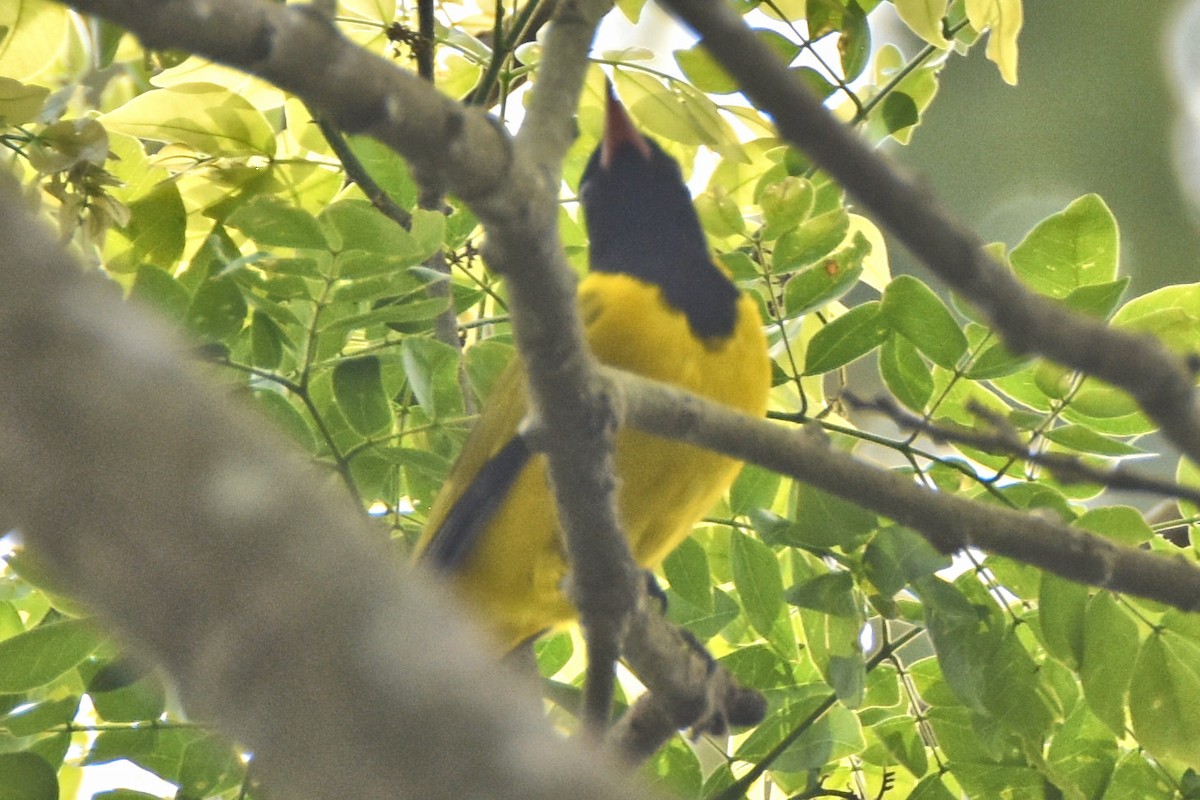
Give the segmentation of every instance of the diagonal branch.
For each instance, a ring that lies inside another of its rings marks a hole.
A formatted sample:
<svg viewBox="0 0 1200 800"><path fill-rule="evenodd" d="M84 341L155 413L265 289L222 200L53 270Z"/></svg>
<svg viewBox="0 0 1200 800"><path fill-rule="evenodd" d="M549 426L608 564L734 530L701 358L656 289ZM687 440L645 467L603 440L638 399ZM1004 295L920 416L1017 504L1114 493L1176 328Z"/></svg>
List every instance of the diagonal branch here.
<svg viewBox="0 0 1200 800"><path fill-rule="evenodd" d="M916 181L904 176L833 117L819 101L755 35L725 0L663 0L663 4L694 30L708 50L734 78L755 107L770 114L783 137L807 153L883 225L948 284L983 311L1014 353L1036 352L1069 367L1105 380L1129 393L1177 446L1200 463L1200 407L1195 390L1195 366L1170 353L1153 337L1118 332L1028 290L1009 271L986 254L979 239L945 212Z"/></svg>
<svg viewBox="0 0 1200 800"><path fill-rule="evenodd" d="M1200 611L1200 568L1181 555L1167 556L1125 546L1043 516L924 489L904 475L867 464L831 446L820 428L788 429L740 413L666 385L607 368L605 372L623 393L627 424L649 432L693 443L785 474L919 531L940 552L949 553L972 547L1028 564L1074 581L1155 600L1186 611Z"/></svg>

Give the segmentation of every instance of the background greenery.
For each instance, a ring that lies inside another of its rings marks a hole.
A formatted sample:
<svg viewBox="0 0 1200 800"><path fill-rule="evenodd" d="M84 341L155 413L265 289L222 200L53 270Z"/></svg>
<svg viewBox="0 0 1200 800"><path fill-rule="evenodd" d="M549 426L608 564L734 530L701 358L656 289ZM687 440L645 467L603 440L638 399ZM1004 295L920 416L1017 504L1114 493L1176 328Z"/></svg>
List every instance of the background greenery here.
<svg viewBox="0 0 1200 800"><path fill-rule="evenodd" d="M196 357L388 523L397 549L406 552L490 385L513 353L502 286L479 261L477 223L452 197L445 211L420 209L409 167L378 143L353 137L339 156L301 102L238 73L177 53L146 51L130 36L41 0L21 0L0 10L0 130L9 168L82 262L192 333ZM646 776L684 797L855 797L1175 798L1200 796L1200 628L1192 615L1050 577L1012 560L970 553L955 568L913 531L765 470L748 466L724 501L663 567L671 610L738 678L768 695L771 714L761 726L725 739L672 742L645 767ZM1118 541L1193 558L1190 507L1151 526L1137 509L1113 504L1100 483L1064 483L1028 454L1057 453L1100 468L1134 457L1160 459L1190 479L1192 467L1145 453L1140 440L1154 428L1124 394L1041 360L1011 355L969 307L893 270L881 233L803 155L779 143L767 119L736 101L731 81L695 48L674 53L682 79L650 70L639 50L596 53L637 121L686 165L717 163L696 201L716 254L760 304L776 364L771 414L786 425L817 421L834 442L941 491L1057 517ZM963 211L1004 207L981 191L967 141L1041 177L1043 160L1067 161L1076 180L1025 184L1040 219L1016 215L995 233L1016 246L996 250L1030 286L1071 308L1158 336L1181 353L1193 351L1200 317L1200 288L1184 284L1133 297L1117 230L1165 194L1163 172L1130 165L1117 138L1105 136L1112 157L1079 156L1069 129L1039 115L1027 93L1004 89L1036 122L986 126L1002 139L992 147L962 126L982 114L937 115L942 66L971 47L991 88L1017 77L1015 2L895 3L914 32L936 42L949 29L954 45L909 58L872 40L866 14L878 4L815 0L771 6L746 3L766 40L872 142L911 141L939 155L929 173ZM250 762L215 730L189 720L153 669L129 660L20 550L7 557L0 606L0 787L12 797L70 797L88 766L126 759L178 786L180 797L261 797ZM440 7L436 85L451 96L495 97L497 114L515 116L523 82L537 79L538 45L505 33L495 50L490 13L462 2ZM846 406L847 367L866 363L900 405L930 422L961 425L993 437L992 447L931 441ZM343 1L337 22L354 40L411 68L413 18L386 0ZM587 248L572 192L600 132L604 75L594 67L579 110L579 137L564 167L563 238L574 266L584 269ZM562 632L538 643L539 668L557 700L550 717L568 730L581 669L576 637ZM1159 281L1139 269L1156 252L1184 253L1196 235L1177 211L1155 213L1131 246L1139 265L1136 291ZM359 162L402 211L386 217L347 179ZM1093 110L1133 131L1149 117L1139 109L1089 104ZM1055 69L1118 96L1117 83L1078 66ZM1077 37L1055 52L1087 51L1087 24L1058 20ZM806 55L809 37L837 40L821 62ZM453 309L458 335L438 338L434 321ZM1139 101L1165 119L1164 96L1144 91ZM449 297L430 290L447 284L436 253L449 261ZM637 17L641 2L626 0L617 12Z"/></svg>

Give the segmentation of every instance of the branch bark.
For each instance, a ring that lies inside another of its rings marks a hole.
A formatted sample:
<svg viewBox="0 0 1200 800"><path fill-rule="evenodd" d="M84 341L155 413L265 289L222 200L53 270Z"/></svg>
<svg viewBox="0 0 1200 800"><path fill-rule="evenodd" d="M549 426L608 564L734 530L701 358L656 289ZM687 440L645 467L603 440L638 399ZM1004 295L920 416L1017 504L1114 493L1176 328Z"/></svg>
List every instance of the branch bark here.
<svg viewBox="0 0 1200 800"><path fill-rule="evenodd" d="M348 496L256 419L232 407L222 391L188 365L186 350L162 324L124 302L114 284L82 274L44 228L23 212L16 189L0 180L0 426L0 517L71 591L112 622L143 652L169 668L191 710L216 722L254 752L259 775L286 795L313 798L643 798L647 790L616 780L623 772L577 742L565 741L545 723L535 691L499 666L437 581L391 558L382 532L371 525Z"/></svg>
<svg viewBox="0 0 1200 800"><path fill-rule="evenodd" d="M696 444L790 476L917 530L945 554L974 546L1079 582L1155 600L1186 611L1200 611L1200 568L1181 555L1166 556L1124 546L1041 515L983 503L924 489L904 475L863 463L847 453L832 448L819 428L789 429L739 413L668 386L614 370L604 370L621 389L626 409L626 423L642 430Z"/></svg>

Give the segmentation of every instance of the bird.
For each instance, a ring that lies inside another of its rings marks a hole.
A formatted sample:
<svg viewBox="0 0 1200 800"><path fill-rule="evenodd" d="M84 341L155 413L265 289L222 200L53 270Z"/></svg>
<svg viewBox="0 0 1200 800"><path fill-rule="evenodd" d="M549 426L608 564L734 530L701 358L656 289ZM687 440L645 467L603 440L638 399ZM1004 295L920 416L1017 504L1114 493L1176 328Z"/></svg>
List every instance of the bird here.
<svg viewBox="0 0 1200 800"><path fill-rule="evenodd" d="M589 271L578 287L578 305L588 345L599 362L679 387L757 417L765 414L770 386L770 358L757 303L739 290L725 270L714 262L679 164L652 139L640 133L609 84L603 136L587 162L578 193L589 241ZM527 409L524 369L516 357L498 380L431 508L417 546L418 559L451 576L453 586L506 651L576 618L563 587L568 571L555 504L548 485L546 457L535 452L519 430ZM635 429L621 429L616 436L617 511L635 560L651 570L687 537L695 525L731 485L742 465L738 460Z"/></svg>

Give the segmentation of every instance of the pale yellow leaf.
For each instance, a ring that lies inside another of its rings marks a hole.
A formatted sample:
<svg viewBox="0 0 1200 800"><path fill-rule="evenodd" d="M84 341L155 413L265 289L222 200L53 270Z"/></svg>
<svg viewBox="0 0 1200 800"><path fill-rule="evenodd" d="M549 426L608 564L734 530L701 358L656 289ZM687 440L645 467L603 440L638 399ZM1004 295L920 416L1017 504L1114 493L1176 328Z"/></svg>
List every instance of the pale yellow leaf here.
<svg viewBox="0 0 1200 800"><path fill-rule="evenodd" d="M1011 85L1015 85L1017 81L1018 46L1017 41L1023 22L1023 9L1021 0L966 0L966 13L971 26L980 32L988 28L989 34L986 56L996 64L1003 80Z"/></svg>
<svg viewBox="0 0 1200 800"><path fill-rule="evenodd" d="M919 37L935 47L944 49L949 45L943 34L943 19L946 9L945 0L893 0L893 4L902 21Z"/></svg>

